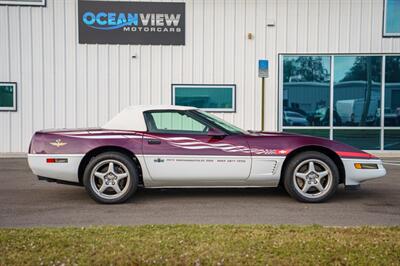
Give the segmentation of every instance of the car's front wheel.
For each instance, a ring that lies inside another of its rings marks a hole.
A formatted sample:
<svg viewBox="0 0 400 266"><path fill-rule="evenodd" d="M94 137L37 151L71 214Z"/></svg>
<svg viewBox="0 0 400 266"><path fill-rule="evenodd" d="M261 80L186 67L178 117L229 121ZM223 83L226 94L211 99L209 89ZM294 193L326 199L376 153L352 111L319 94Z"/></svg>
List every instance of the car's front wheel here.
<svg viewBox="0 0 400 266"><path fill-rule="evenodd" d="M86 189L91 198L100 203L121 203L130 198L137 189L138 181L138 176L137 171L131 159L127 156L123 154L115 152L105 152L94 157L86 166L83 178L83 182Z"/></svg>
<svg viewBox="0 0 400 266"><path fill-rule="evenodd" d="M291 196L299 201L313 203L322 202L327 200L334 195L337 189L339 181L339 172L337 166L331 158L320 152L311 151L301 153L292 158L287 165L284 174L284 185L286 190Z"/></svg>

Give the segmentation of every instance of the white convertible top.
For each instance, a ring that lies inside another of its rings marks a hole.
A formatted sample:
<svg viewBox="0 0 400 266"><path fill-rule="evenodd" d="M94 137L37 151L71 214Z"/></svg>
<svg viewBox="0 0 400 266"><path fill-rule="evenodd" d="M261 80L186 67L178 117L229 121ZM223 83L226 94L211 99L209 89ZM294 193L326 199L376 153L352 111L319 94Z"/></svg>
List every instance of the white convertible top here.
<svg viewBox="0 0 400 266"><path fill-rule="evenodd" d="M130 130L143 131L147 131L147 127L144 119L143 112L151 110L194 110L198 108L192 107L183 106L165 105L137 105L135 106L129 106L123 110L102 126L102 128L112 130L110 129L119 130Z"/></svg>

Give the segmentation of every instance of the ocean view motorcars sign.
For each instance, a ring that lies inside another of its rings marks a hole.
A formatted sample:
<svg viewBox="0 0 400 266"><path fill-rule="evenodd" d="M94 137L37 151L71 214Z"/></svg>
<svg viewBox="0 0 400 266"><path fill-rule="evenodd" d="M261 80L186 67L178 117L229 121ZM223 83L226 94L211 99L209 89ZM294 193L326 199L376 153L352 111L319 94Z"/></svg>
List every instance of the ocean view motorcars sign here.
<svg viewBox="0 0 400 266"><path fill-rule="evenodd" d="M104 1L92 1L80 0L78 6L79 18L79 43L98 44L132 44L155 45L185 45L185 3L157 2L126 2Z"/></svg>

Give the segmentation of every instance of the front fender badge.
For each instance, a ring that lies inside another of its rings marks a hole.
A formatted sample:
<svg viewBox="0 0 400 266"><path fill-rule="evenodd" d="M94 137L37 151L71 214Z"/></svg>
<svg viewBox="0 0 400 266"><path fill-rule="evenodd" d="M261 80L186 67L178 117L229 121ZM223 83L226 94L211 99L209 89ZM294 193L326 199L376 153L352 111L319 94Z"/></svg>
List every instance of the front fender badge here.
<svg viewBox="0 0 400 266"><path fill-rule="evenodd" d="M276 153L282 155L284 155L288 153L288 150L277 150Z"/></svg>
<svg viewBox="0 0 400 266"><path fill-rule="evenodd" d="M56 139L58 140L55 140L55 142L50 142L49 144L57 147L58 148L66 145L67 143L64 142L60 139Z"/></svg>

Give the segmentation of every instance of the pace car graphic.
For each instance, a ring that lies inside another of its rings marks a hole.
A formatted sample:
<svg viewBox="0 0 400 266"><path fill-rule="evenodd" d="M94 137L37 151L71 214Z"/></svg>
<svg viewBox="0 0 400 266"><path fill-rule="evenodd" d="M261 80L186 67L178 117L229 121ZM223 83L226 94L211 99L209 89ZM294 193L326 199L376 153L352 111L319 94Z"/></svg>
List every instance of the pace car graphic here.
<svg viewBox="0 0 400 266"><path fill-rule="evenodd" d="M244 146L240 145L236 145L228 143L210 143L199 141L194 138L182 137L169 137L165 138L152 135L148 134L138 135L131 135L132 132L110 131L103 131L91 132L92 134L96 133L100 135L88 135L83 131L67 133L64 134L75 138L92 139L140 139L140 138L147 139L151 139L155 138L166 141L171 145L177 147L184 149L192 150L211 149L219 150L231 153L240 152L251 154L262 155L279 155L284 156L290 151L283 149L269 149L251 148ZM122 134L124 133L130 133L128 134Z"/></svg>
<svg viewBox="0 0 400 266"><path fill-rule="evenodd" d="M52 145L58 148L66 145L68 143L63 142L61 139L57 139L53 142L50 142L50 145Z"/></svg>

